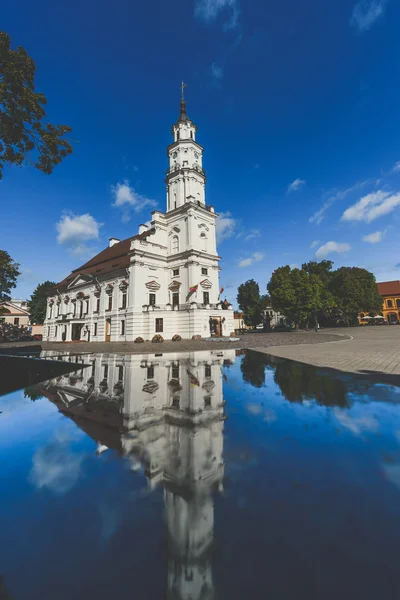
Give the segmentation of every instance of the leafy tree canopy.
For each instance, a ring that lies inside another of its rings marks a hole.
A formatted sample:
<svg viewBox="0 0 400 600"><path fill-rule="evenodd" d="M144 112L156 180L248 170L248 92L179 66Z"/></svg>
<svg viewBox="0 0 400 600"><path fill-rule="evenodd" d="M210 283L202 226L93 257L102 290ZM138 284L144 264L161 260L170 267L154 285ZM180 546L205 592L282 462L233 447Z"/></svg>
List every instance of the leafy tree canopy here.
<svg viewBox="0 0 400 600"><path fill-rule="evenodd" d="M264 322L264 309L269 305L269 297L260 295L259 286L255 280L251 279L240 285L238 289L237 301L240 309L243 313L243 317L246 325L254 327Z"/></svg>
<svg viewBox="0 0 400 600"><path fill-rule="evenodd" d="M5 165L20 165L28 161L36 168L47 174L51 174L54 167L72 152L72 145L63 137L72 129L66 125L55 125L42 123L46 115L44 108L47 102L44 94L35 92L34 80L36 67L35 63L22 46L13 51L10 46L10 37L5 33L0 31L0 180ZM29 158L33 150L33 158Z"/></svg>
<svg viewBox="0 0 400 600"><path fill-rule="evenodd" d="M12 289L16 287L17 278L20 274L19 269L20 265L14 261L6 251L0 249L0 301L10 300L10 293Z"/></svg>
<svg viewBox="0 0 400 600"><path fill-rule="evenodd" d="M47 299L47 294L50 290L56 286L56 283L51 281L46 281L43 283L38 285L31 296L29 303L30 314L30 318L32 323L44 323L46 315Z"/></svg>
<svg viewBox="0 0 400 600"><path fill-rule="evenodd" d="M329 301L329 296L327 292L326 286L321 278L313 272L308 272L304 269L291 269L288 265L275 270L267 287L271 298L273 308L280 312L297 325L308 322L313 316L315 318L318 311L322 310Z"/></svg>
<svg viewBox="0 0 400 600"><path fill-rule="evenodd" d="M354 267L342 267L333 272L332 278L329 286L331 292L335 299L337 308L347 318L356 316L360 312L369 312L375 315L381 312L382 308L382 299L378 292L375 276L370 272L365 269Z"/></svg>

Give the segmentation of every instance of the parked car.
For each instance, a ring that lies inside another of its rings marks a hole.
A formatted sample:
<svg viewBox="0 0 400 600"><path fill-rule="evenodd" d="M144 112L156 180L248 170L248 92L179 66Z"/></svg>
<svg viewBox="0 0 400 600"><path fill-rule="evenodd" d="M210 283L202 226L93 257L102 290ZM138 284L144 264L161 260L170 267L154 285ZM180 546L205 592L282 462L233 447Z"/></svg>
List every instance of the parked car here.
<svg viewBox="0 0 400 600"><path fill-rule="evenodd" d="M43 337L42 334L34 334L33 337L34 340L37 341L42 341Z"/></svg>

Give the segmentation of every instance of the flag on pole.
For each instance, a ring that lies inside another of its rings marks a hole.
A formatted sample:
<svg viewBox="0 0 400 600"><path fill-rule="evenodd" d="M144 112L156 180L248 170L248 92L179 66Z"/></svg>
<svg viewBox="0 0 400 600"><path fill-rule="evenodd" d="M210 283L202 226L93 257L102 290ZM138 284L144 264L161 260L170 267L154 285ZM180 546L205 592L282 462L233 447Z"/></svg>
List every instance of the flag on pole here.
<svg viewBox="0 0 400 600"><path fill-rule="evenodd" d="M187 373L189 377L190 384L196 386L200 387L200 383L198 379L188 370L187 369Z"/></svg>
<svg viewBox="0 0 400 600"><path fill-rule="evenodd" d="M188 301L188 300L192 294L196 292L198 288L198 284L195 285L190 287L189 290L188 295L187 293L186 301Z"/></svg>

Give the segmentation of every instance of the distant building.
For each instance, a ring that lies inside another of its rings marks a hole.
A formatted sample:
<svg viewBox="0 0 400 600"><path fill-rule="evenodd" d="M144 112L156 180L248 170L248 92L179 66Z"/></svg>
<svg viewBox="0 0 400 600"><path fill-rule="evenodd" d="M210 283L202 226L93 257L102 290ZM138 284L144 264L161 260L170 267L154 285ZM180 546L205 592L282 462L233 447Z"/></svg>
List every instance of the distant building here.
<svg viewBox="0 0 400 600"><path fill-rule="evenodd" d="M245 324L243 313L235 310L234 315L235 330L244 329L251 329L252 327Z"/></svg>
<svg viewBox="0 0 400 600"><path fill-rule="evenodd" d="M397 323L400 319L400 281L390 281L388 282L382 282L377 284L379 293L381 295L383 302L382 314L389 323Z"/></svg>
<svg viewBox="0 0 400 600"><path fill-rule="evenodd" d="M216 245L216 214L213 207L206 204L205 193L206 176L203 166L203 147L196 141L197 127L187 115L185 101L182 95L178 120L171 128L172 142L167 149L169 164L165 178L166 192L166 211L153 210L150 227L141 226L139 234L121 241L115 238L110 239L109 247L75 270L55 287L49 294L45 324L44 339L48 341L133 341L139 337L151 339L158 334L168 340L177 334L184 338L217 336L230 336L234 329L233 310L231 304L220 302L219 267L220 258Z"/></svg>
<svg viewBox="0 0 400 600"><path fill-rule="evenodd" d="M21 327L23 326L28 327L30 319L29 310L27 301L20 299L12 299L8 301L4 301L0 303L0 322L6 323Z"/></svg>
<svg viewBox="0 0 400 600"><path fill-rule="evenodd" d="M270 318L270 326L273 328L285 324L285 318L279 311L275 311L272 307L267 307L264 312L265 316Z"/></svg>

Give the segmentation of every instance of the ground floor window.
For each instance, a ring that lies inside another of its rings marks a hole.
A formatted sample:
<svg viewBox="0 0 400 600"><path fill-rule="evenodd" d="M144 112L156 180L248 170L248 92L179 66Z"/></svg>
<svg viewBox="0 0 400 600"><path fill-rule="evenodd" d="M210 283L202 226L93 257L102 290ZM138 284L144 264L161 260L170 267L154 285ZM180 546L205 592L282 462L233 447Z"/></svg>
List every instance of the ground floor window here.
<svg viewBox="0 0 400 600"><path fill-rule="evenodd" d="M212 373L211 370L211 365L205 365L205 376L206 378L210 378Z"/></svg>
<svg viewBox="0 0 400 600"><path fill-rule="evenodd" d="M123 381L123 366L121 365L119 366L118 367L118 381Z"/></svg>
<svg viewBox="0 0 400 600"><path fill-rule="evenodd" d="M121 335L125 335L125 320L121 320Z"/></svg>
<svg viewBox="0 0 400 600"><path fill-rule="evenodd" d="M94 324L93 336L97 336L97 329L98 325L99 324L95 323Z"/></svg>
<svg viewBox="0 0 400 600"><path fill-rule="evenodd" d="M179 292L174 292L172 295L172 302L173 306L179 306Z"/></svg>
<svg viewBox="0 0 400 600"><path fill-rule="evenodd" d="M209 292L203 292L203 304L209 304Z"/></svg>
<svg viewBox="0 0 400 600"><path fill-rule="evenodd" d="M48 327L47 330L47 335L49 338L50 334L50 327Z"/></svg>
<svg viewBox="0 0 400 600"><path fill-rule="evenodd" d="M108 377L108 365L104 365L104 376L103 374L104 379L107 379Z"/></svg>
<svg viewBox="0 0 400 600"><path fill-rule="evenodd" d="M155 367L151 366L147 368L147 379L154 379L154 368Z"/></svg>
<svg viewBox="0 0 400 600"><path fill-rule="evenodd" d="M55 327L55 331L54 336L57 337L57 331L58 327L56 325Z"/></svg>
<svg viewBox="0 0 400 600"><path fill-rule="evenodd" d="M173 366L172 369L172 379L176 379L179 380L180 373L179 369L179 365L177 366Z"/></svg>
<svg viewBox="0 0 400 600"><path fill-rule="evenodd" d="M19 325L19 318L17 317L15 318L14 319L14 325Z"/></svg>
<svg viewBox="0 0 400 600"><path fill-rule="evenodd" d="M157 333L159 333L163 332L163 318L157 318L155 321L155 325L156 325L155 329Z"/></svg>

